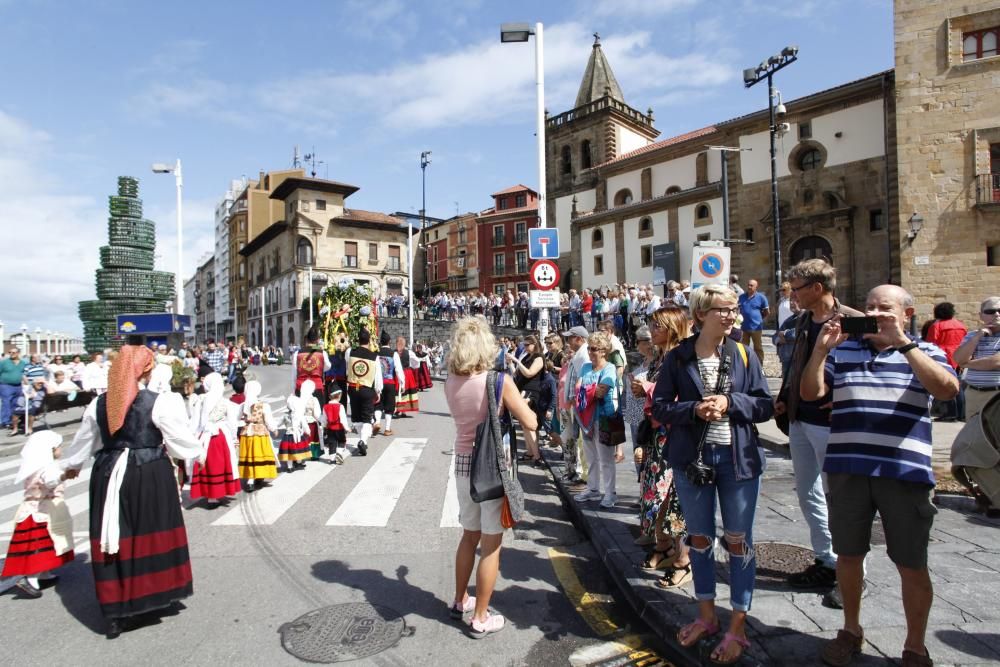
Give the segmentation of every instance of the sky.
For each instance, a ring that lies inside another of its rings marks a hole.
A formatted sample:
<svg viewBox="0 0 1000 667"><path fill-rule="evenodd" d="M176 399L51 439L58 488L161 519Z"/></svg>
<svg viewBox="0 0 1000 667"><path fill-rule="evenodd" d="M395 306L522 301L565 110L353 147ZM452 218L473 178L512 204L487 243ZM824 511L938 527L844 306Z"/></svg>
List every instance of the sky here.
<svg viewBox="0 0 1000 667"><path fill-rule="evenodd" d="M420 151L432 151L426 173L427 215L441 217L489 208L492 193L518 183L536 188L534 44L500 44L499 24L520 21L544 23L545 105L552 115L571 109L597 32L628 105L643 111L652 106L661 140L766 107L766 87L743 88L741 73L790 44L799 45L799 60L776 75L776 84L787 101L893 67L892 0L570 0L545 2L472 0L302 0L291 4L253 0L204 2L0 0L0 59L5 67L0 105L0 227L8 241L0 260L0 318L9 333L21 325L80 335L77 301L94 298L99 246L107 244L107 196L115 192L117 175L138 176L146 217L157 222L157 269L176 271L176 215L173 177L151 174L150 163L182 160L184 179L184 278L213 248L214 211L232 179L291 167L294 147L318 155L317 176L359 186L348 207L384 212L421 209Z"/></svg>

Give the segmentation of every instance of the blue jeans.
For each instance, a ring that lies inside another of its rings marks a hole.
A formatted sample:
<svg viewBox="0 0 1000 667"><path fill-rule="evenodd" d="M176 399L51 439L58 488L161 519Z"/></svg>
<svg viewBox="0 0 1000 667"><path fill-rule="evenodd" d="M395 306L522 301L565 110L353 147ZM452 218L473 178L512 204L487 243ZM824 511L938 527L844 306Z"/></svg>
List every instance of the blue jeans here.
<svg viewBox="0 0 1000 667"><path fill-rule="evenodd" d="M825 477L822 471L826 453L830 430L829 427L796 421L789 425L789 447L792 460L799 505L810 531L810 538L815 558L828 567L835 569L837 558L833 550L831 534L829 529Z"/></svg>
<svg viewBox="0 0 1000 667"><path fill-rule="evenodd" d="M11 384L0 384L0 402L3 402L0 406L0 424L5 425L10 425L12 421L13 406L16 398L22 391L20 384L13 385Z"/></svg>
<svg viewBox="0 0 1000 667"><path fill-rule="evenodd" d="M743 480L736 479L731 447L706 445L703 460L715 470L715 483L705 486L695 486L688 479L683 468L674 467L674 481L689 534L686 541L690 548L695 594L697 600L715 600L716 593L714 545L716 541L716 495L720 506L725 537L723 544L727 549L730 542L743 545L743 555L729 554L731 606L733 610L748 612L751 606L756 569L752 536L753 523L760 487L760 476ZM706 537L710 542L708 547L699 549L692 545L692 537Z"/></svg>

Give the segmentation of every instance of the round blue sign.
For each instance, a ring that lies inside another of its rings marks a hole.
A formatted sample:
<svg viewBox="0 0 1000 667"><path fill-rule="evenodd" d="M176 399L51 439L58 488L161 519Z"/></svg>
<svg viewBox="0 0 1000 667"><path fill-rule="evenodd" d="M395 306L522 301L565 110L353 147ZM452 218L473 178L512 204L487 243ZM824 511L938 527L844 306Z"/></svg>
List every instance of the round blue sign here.
<svg viewBox="0 0 1000 667"><path fill-rule="evenodd" d="M711 253L703 256L699 263L699 269L702 274L710 279L718 276L722 273L724 265L724 260L717 254Z"/></svg>

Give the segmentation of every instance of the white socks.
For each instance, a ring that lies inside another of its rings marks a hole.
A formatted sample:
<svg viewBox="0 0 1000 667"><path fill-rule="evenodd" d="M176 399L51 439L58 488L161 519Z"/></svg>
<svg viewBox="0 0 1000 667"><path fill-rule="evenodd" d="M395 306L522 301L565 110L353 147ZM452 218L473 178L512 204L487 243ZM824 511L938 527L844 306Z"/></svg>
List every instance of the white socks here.
<svg viewBox="0 0 1000 667"><path fill-rule="evenodd" d="M361 441L367 443L368 440L371 439L372 433L372 425L368 423L363 423L365 424L361 424L360 429L359 435Z"/></svg>
<svg viewBox="0 0 1000 667"><path fill-rule="evenodd" d="M384 417L385 423L385 425L384 430L387 431L391 430L392 415L387 413Z"/></svg>

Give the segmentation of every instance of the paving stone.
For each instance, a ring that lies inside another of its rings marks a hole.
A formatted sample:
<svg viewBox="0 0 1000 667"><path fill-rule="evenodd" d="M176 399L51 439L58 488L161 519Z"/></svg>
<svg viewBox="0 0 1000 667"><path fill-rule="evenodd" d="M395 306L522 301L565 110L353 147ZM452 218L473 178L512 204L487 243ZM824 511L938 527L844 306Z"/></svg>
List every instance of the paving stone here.
<svg viewBox="0 0 1000 667"><path fill-rule="evenodd" d="M932 561L929 565L933 580L938 581L971 583L984 581L996 577L1000 572L992 568L983 565L969 558L965 554L936 552Z"/></svg>
<svg viewBox="0 0 1000 667"><path fill-rule="evenodd" d="M767 665L796 665L801 666L821 664L820 654L825 643L836 636L836 630L809 634L791 634L771 636L761 643L769 658ZM864 643L862 655L851 663L852 667L859 666L863 667L876 665L884 667L886 658L876 650L871 644Z"/></svg>
<svg viewBox="0 0 1000 667"><path fill-rule="evenodd" d="M748 624L761 634L766 636L787 634L791 632L806 633L819 632L822 628L805 614L790 600L783 595L773 594L755 594L753 599L752 610L748 617Z"/></svg>
<svg viewBox="0 0 1000 667"><path fill-rule="evenodd" d="M974 665L997 664L1000 655L973 636L952 625L932 625L928 629L925 642L928 650L935 663L939 667L946 665ZM879 626L865 629L866 641L888 656L897 659L901 658L906 632L905 626Z"/></svg>
<svg viewBox="0 0 1000 667"><path fill-rule="evenodd" d="M994 661L1000 662L1000 635L997 622L973 622L971 623L956 624L954 630L946 628L936 628L932 631L936 639L944 644L964 646L971 656L976 656L986 659L992 657ZM968 645L964 643L965 637L970 637L983 646ZM955 637L956 632L962 633L963 637Z"/></svg>

